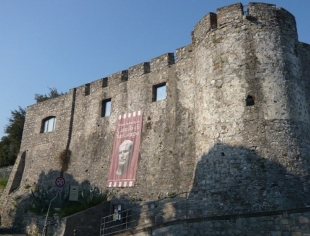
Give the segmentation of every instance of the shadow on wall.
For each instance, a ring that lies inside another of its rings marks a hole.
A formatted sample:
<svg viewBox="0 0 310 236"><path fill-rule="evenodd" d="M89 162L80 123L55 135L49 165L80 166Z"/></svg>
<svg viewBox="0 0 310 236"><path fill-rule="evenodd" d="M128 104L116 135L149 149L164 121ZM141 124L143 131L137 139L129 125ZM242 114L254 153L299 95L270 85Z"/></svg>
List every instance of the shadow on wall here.
<svg viewBox="0 0 310 236"><path fill-rule="evenodd" d="M13 192L15 190L20 186L21 182L25 167L26 153L26 151L25 150L22 154L19 162L17 168L15 175L13 179L13 181L9 190L9 193Z"/></svg>
<svg viewBox="0 0 310 236"><path fill-rule="evenodd" d="M195 205L197 201L203 201L197 209L200 215L215 215L236 214L252 212L259 212L281 210L303 207L310 205L310 201L306 196L309 190L309 176L298 177L292 174L278 163L266 159L261 157L254 151L242 146L237 146L233 147L222 143L217 143L207 154L203 155L197 165L193 186L189 196L190 209L194 207L191 202Z"/></svg>
<svg viewBox="0 0 310 236"><path fill-rule="evenodd" d="M107 217L103 232L108 235L116 231L138 230L144 228L155 228L167 225L171 222L206 217L215 217L269 212L301 208L310 205L310 201L307 197L309 190L309 176L296 176L279 164L261 157L254 151L242 146L231 146L217 142L209 152L203 155L197 165L192 188L190 192L177 194L173 193L166 198L158 201L144 203L133 201L126 195L116 198L112 198L112 202L116 204L122 203L120 214L121 220L115 221L116 214ZM42 221L44 214L40 220L35 221L29 217L24 218L24 213L28 208L33 206L33 198L29 189L36 189L36 186L29 186L28 194L23 196L16 208L14 222L14 227L21 227L25 225L36 225L40 232L43 228ZM47 173L42 172L39 177L37 186L41 186L41 195L47 194L50 199L55 195L53 188L55 178L60 175L59 171L51 170ZM87 180L80 184L71 176L65 173L66 186L75 185L84 190L94 189ZM91 223L83 222L78 223L82 228L88 225L99 225L94 228L96 235L100 226L100 218L105 215L102 213L93 218ZM44 200L40 202L43 208L48 207L49 201ZM54 202L53 207L63 204L60 200ZM64 200L68 191L62 192ZM48 184L42 185L42 183L50 183L50 187ZM27 186L20 186L21 189Z"/></svg>
<svg viewBox="0 0 310 236"><path fill-rule="evenodd" d="M117 230L129 231L138 231L142 229L154 229L172 224L171 222L210 217L224 217L244 214L248 216L275 212L285 210L303 208L310 205L310 201L307 196L309 193L309 176L298 177L292 174L286 169L279 164L261 157L254 151L242 146L231 146L221 143L216 143L209 152L203 155L197 165L192 189L189 193L172 194L165 199L141 204L131 205L131 209L122 212L123 220L118 223L123 225ZM106 228L105 235L109 235L114 232L115 226L111 227L107 223ZM168 233L172 235L168 226L160 233ZM126 209L130 209L130 204L128 204Z"/></svg>
<svg viewBox="0 0 310 236"><path fill-rule="evenodd" d="M54 180L60 175L60 171L54 170L50 170L48 173L42 172L39 176L37 183L32 186L28 185L22 186L19 187L25 189L19 189L14 196L15 208L8 208L6 214L13 222L13 227L21 232L26 232L26 227L28 227L27 232L33 233L37 232L42 233L45 221L46 213L51 200L55 198L52 202L49 215L54 216L54 220L49 220L48 227L50 234L59 228L59 216L61 217L72 214L99 204L104 201L106 201L106 193L102 193L96 186L93 186L86 180L81 183L77 182L71 175L65 173L64 176L66 183L62 191L60 192L55 190ZM86 225L88 223L94 226L93 231L88 229L87 230L89 234L84 235L89 235L98 234L100 224L100 220L103 214L98 214L94 215L89 219L82 219ZM78 201L69 201L69 192L70 186L78 186ZM80 227L79 222L72 222L76 226L69 226L75 228ZM60 212L56 208L61 208ZM23 192L22 194L18 195L19 192Z"/></svg>

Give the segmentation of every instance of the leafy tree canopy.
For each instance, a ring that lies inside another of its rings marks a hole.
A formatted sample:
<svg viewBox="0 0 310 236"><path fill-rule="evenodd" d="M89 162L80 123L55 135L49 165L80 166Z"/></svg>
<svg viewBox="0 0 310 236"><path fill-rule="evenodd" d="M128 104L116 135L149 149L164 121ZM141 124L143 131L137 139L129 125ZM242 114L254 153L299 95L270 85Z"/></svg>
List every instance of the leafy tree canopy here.
<svg viewBox="0 0 310 236"><path fill-rule="evenodd" d="M49 88L49 90L50 90L48 94L35 94L35 99L37 103L45 101L52 98L55 98L59 96L63 95L66 93L58 92L56 88Z"/></svg>
<svg viewBox="0 0 310 236"><path fill-rule="evenodd" d="M11 111L11 116L8 120L8 124L4 128L6 135L1 138L0 145L0 167L10 166L14 164L19 152L22 138L23 131L25 120L26 110L20 107L17 110ZM49 88L49 94L35 94L35 99L37 103L42 102L49 99L64 95L64 93L58 91L54 88Z"/></svg>
<svg viewBox="0 0 310 236"><path fill-rule="evenodd" d="M6 125L4 130L7 135L2 137L0 143L0 167L6 166L14 164L14 163L16 159L20 148L22 138L23 126L24 126L26 111L22 108L20 106L18 110L11 111L11 116L8 120L10 122Z"/></svg>

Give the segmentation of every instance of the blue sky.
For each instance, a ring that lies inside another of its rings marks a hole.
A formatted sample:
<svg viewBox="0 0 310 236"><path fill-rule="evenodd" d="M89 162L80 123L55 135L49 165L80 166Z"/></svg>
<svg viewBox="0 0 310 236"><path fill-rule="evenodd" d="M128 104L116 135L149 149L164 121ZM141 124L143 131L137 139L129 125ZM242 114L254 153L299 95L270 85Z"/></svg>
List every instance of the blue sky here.
<svg viewBox="0 0 310 236"><path fill-rule="evenodd" d="M56 88L62 92L66 92L70 89L101 78L142 62L149 61L153 58L168 52L173 52L178 48L191 43L190 34L197 22L208 12L216 12L217 8L238 2L225 0L130 0L99 0L85 1L79 0L71 1L56 0L50 1L28 0L3 0L0 4L0 79L2 90L0 94L1 105L0 110L0 138L4 135L3 129L11 115L11 111L17 109L19 105L24 108L35 103L34 93L47 94L50 88ZM294 14L297 22L299 37L300 41L310 43L309 16L310 0L275 0L267 2L284 8ZM241 1L245 6L248 1Z"/></svg>

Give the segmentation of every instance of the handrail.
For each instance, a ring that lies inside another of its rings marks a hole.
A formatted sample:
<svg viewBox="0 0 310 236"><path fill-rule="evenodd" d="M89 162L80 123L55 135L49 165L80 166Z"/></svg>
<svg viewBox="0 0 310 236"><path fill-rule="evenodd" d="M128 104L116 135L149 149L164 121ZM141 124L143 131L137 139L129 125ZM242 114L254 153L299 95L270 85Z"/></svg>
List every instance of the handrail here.
<svg viewBox="0 0 310 236"><path fill-rule="evenodd" d="M307 193L304 189L310 188L310 184L303 184L299 192L288 192L286 188L276 186L274 192L263 198L259 198L260 202L256 202L252 199L242 198L239 199L234 196L225 196L232 189L238 188L235 186L223 187L179 193L169 197L159 200L145 203L120 212L122 219L117 221L113 220L113 214L101 218L100 236L107 236L128 231L137 230L149 227L154 227L177 220L192 219L202 217L214 217L237 214L257 213L261 213L269 211L281 211L299 207L301 208L310 206L310 201L308 200ZM252 185L238 185L238 187L246 187L257 188L262 187L262 184ZM216 200L212 202L212 196L216 198L219 194L221 197L221 201ZM259 203L264 199L264 204ZM199 199L205 196L204 200ZM249 192L249 195L254 194Z"/></svg>

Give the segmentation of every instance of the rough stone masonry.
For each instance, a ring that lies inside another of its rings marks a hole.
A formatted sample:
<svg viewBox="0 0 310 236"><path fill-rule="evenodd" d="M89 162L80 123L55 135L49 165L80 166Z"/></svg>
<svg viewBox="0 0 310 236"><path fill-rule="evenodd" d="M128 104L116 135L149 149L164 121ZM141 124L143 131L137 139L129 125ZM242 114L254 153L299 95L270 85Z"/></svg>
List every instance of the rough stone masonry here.
<svg viewBox="0 0 310 236"><path fill-rule="evenodd" d="M15 191L22 191L25 185L53 186L54 180L61 173L57 158L67 147L72 153L68 171L63 174L68 184L78 184L83 187L93 186L109 191L114 198L144 201L156 200L174 194L186 192L196 207L199 201L199 208L193 213L197 216L212 212L216 214L235 214L305 207L309 204L309 169L310 137L309 126L310 98L310 45L298 41L295 17L284 9L271 4L259 3L249 3L245 12L243 5L239 3L217 9L216 13L209 13L200 20L192 32L192 43L179 49L174 53L168 53L96 81L70 90L68 94L33 105L28 106L20 154L13 169L6 191L7 199ZM143 122L140 149L135 186L130 188L106 188L109 171L116 121L120 114L143 110ZM56 126L52 132L42 132L42 123L49 117L57 117ZM154 102L154 91L158 85L166 85L166 99ZM111 116L102 116L103 102L111 100ZM3 200L5 207L1 208L2 219L9 221L7 200Z"/></svg>

